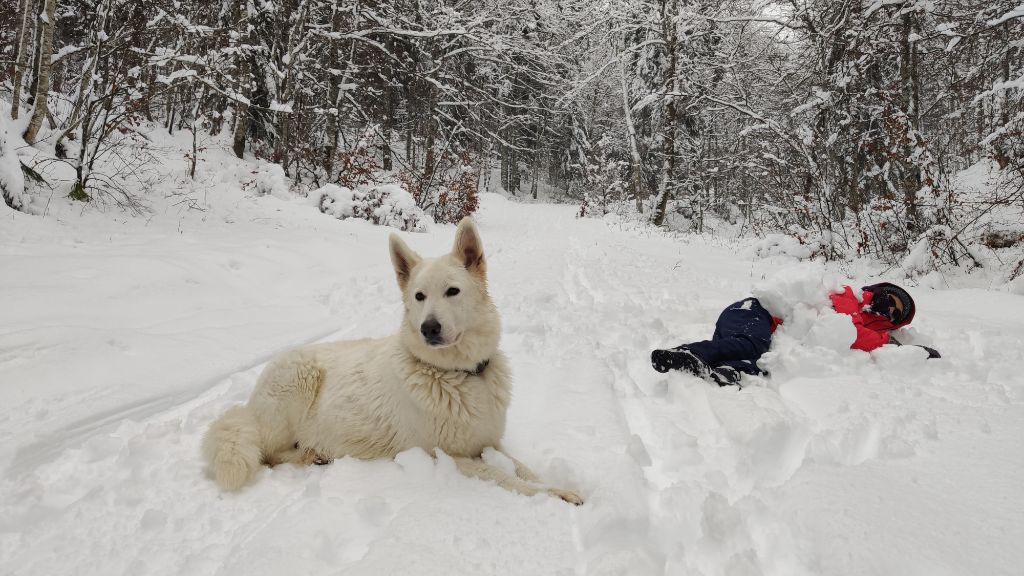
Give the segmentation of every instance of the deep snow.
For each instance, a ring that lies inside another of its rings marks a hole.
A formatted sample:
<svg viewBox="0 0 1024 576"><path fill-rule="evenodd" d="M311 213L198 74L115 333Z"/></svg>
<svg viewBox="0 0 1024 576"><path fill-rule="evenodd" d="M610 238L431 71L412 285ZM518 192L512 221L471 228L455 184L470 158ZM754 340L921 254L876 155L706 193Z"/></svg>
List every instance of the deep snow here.
<svg viewBox="0 0 1024 576"><path fill-rule="evenodd" d="M870 354L847 350L842 322L827 307L828 288L874 281L871 269L802 264L780 254L761 259L748 244L709 236L672 237L614 220L575 219L575 207L517 203L486 194L477 218L489 259L491 289L504 320L503 347L512 360L516 381L507 434L508 450L554 484L576 488L588 501L578 509L550 497L521 497L457 474L449 461L409 451L392 462L339 461L326 467L264 469L256 484L238 494L218 494L198 457L199 438L215 414L246 398L267 356L289 346L318 339L384 335L399 323L400 305L386 249L388 229L319 214L312 200L253 195L227 153L213 151L198 183L170 178L167 188L190 189L199 212L174 199L159 203L151 218L58 210L44 218L0 212L0 509L0 574L371 574L842 574L1019 574L1024 562L1024 449L1024 299L1006 291L910 288L918 303L917 319L900 340L936 346L944 359L927 362L919 349L888 347ZM650 349L708 337L722 307L752 293L788 317L767 360L773 378L748 380L744 389L721 389L684 374L657 375L648 363ZM448 250L454 227L434 225L428 233L403 236L421 254Z"/></svg>

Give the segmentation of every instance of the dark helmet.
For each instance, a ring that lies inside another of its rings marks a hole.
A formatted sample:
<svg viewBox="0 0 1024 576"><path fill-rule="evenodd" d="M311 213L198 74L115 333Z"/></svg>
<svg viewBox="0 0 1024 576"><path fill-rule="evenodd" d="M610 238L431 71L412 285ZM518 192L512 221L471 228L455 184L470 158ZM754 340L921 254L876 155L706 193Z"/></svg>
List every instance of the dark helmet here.
<svg viewBox="0 0 1024 576"><path fill-rule="evenodd" d="M900 286L886 282L863 287L862 290L872 293L870 305L871 312L887 317L892 321L893 325L898 327L908 325L913 320L916 310L915 304L909 293Z"/></svg>

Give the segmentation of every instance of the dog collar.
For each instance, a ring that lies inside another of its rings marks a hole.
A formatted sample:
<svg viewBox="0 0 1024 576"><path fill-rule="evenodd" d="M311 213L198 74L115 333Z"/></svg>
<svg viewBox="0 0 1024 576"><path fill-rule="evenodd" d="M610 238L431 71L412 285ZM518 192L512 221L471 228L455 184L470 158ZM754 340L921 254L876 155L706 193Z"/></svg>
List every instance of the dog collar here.
<svg viewBox="0 0 1024 576"><path fill-rule="evenodd" d="M472 376L479 376L485 371L489 364L489 359L483 361L478 364L475 370L461 370L464 372Z"/></svg>

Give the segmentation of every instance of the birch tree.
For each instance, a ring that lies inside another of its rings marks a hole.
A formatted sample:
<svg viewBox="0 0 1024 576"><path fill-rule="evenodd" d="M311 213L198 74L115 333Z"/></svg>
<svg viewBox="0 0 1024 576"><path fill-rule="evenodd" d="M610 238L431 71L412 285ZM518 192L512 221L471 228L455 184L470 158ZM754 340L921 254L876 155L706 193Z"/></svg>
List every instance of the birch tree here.
<svg viewBox="0 0 1024 576"><path fill-rule="evenodd" d="M15 50L11 113L12 119L18 119L20 112L21 95L26 71L29 65L29 61L32 44L33 26L36 20L32 19L34 0L19 0L16 22L17 30L15 38Z"/></svg>
<svg viewBox="0 0 1024 576"><path fill-rule="evenodd" d="M55 23L56 0L44 0L43 9L39 16L40 42L37 54L35 94L32 115L23 137L26 142L30 144L35 143L44 119L47 115L50 84L51 60L53 52L53 39ZM32 2L25 2L25 10L31 8Z"/></svg>

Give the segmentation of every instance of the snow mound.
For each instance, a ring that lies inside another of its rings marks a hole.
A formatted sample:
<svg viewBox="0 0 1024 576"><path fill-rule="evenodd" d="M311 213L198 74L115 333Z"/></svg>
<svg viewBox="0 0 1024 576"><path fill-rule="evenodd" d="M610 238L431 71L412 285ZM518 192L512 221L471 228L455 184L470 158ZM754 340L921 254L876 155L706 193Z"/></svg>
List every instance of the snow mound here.
<svg viewBox="0 0 1024 576"><path fill-rule="evenodd" d="M6 205L16 209L23 209L28 200L24 195L24 179L19 161L13 146L13 139L18 137L11 133L10 126L6 115L0 112L0 192Z"/></svg>
<svg viewBox="0 0 1024 576"><path fill-rule="evenodd" d="M1021 276L1007 284L1010 292L1010 293L1024 296L1024 276Z"/></svg>
<svg viewBox="0 0 1024 576"><path fill-rule="evenodd" d="M282 166L278 164L268 163L261 162L252 173L253 178L251 182L259 195L269 195L283 199L287 199L291 197L286 175Z"/></svg>
<svg viewBox="0 0 1024 576"><path fill-rule="evenodd" d="M816 246L802 242L795 237L782 234L770 234L751 246L745 253L746 257L763 259L775 256L783 256L799 260L808 260L814 257L816 253Z"/></svg>
<svg viewBox="0 0 1024 576"><path fill-rule="evenodd" d="M822 262L796 264L782 269L755 287L753 293L773 316L783 318L784 322L775 333L771 351L758 363L774 375L796 376L809 374L827 375L848 362L860 362L857 355L851 356L850 347L856 337L856 331L848 316L835 313L829 295L841 291L845 282L838 273L828 271Z"/></svg>
<svg viewBox="0 0 1024 576"><path fill-rule="evenodd" d="M840 291L843 285L842 279L837 273L828 271L821 262L795 264L783 268L767 279L754 287L753 295L758 298L768 311L777 317L792 318L802 316L801 310L832 310L828 294Z"/></svg>
<svg viewBox="0 0 1024 576"><path fill-rule="evenodd" d="M411 194L399 185L390 184L363 186L353 189L333 184L329 184L313 192L314 196L319 196L320 211L340 219L358 218L367 220L377 225L390 226L404 231L425 232L434 221L417 206Z"/></svg>
<svg viewBox="0 0 1024 576"><path fill-rule="evenodd" d="M808 331L807 338L818 345L836 352L848 351L856 339L856 329L847 316L836 314L821 314L816 318Z"/></svg>

